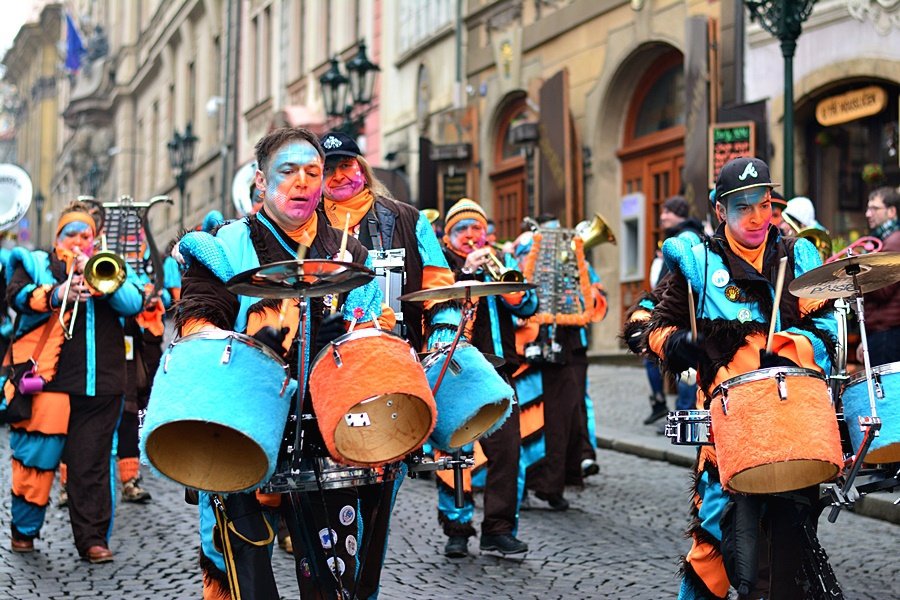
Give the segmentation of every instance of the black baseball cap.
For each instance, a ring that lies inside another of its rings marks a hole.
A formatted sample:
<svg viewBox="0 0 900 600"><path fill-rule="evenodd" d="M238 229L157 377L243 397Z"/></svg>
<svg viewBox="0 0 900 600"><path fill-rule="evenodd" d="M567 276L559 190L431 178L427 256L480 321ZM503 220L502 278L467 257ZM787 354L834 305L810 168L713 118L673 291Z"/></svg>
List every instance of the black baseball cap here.
<svg viewBox="0 0 900 600"><path fill-rule="evenodd" d="M730 161L722 167L719 173L715 189L715 200L718 201L732 193L756 187L772 187L779 185L771 182L768 164L758 158L740 157Z"/></svg>
<svg viewBox="0 0 900 600"><path fill-rule="evenodd" d="M335 131L327 133L320 141L325 153L325 160L327 161L332 158L345 156L354 158L361 155L360 150L355 140L350 136L342 132Z"/></svg>

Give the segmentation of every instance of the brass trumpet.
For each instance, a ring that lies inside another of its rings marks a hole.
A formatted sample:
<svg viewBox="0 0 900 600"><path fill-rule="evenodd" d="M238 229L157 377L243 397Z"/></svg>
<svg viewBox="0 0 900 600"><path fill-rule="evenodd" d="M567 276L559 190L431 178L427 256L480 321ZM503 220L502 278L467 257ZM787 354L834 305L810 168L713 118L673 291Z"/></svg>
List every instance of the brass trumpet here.
<svg viewBox="0 0 900 600"><path fill-rule="evenodd" d="M114 293L124 283L127 274L125 261L122 257L106 249L105 235L102 239L102 249L90 257L85 266L83 276L86 284L93 290L105 295ZM67 328L63 319L66 309L66 301L76 269L76 261L72 260L64 290L58 319L64 330L64 335L67 340L72 338L79 308L80 302L73 302L72 313Z"/></svg>
<svg viewBox="0 0 900 600"><path fill-rule="evenodd" d="M489 261L484 264L484 267L492 279L499 282L510 283L523 283L525 280L524 276L520 271L507 267L492 251L487 254ZM476 248L474 241L470 240L466 243L474 249ZM491 248L495 248L498 246L492 243Z"/></svg>

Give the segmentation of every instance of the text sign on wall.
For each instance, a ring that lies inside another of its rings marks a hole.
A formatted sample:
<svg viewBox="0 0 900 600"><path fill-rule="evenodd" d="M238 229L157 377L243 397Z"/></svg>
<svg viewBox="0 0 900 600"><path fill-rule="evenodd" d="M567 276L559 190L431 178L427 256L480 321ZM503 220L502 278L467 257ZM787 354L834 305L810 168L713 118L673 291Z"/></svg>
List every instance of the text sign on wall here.
<svg viewBox="0 0 900 600"><path fill-rule="evenodd" d="M869 86L827 98L819 102L816 107L816 119L821 125L826 126L836 125L879 113L883 110L887 103L887 94L885 90L877 86Z"/></svg>
<svg viewBox="0 0 900 600"><path fill-rule="evenodd" d="M709 187L713 189L719 170L732 159L744 156L755 157L755 123L751 121L744 122L718 123L710 125Z"/></svg>

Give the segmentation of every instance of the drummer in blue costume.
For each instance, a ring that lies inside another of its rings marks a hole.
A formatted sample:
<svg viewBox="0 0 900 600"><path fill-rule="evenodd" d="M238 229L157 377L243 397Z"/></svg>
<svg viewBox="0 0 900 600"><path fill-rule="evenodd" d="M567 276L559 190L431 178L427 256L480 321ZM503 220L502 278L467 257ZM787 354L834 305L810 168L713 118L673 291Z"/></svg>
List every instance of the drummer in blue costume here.
<svg viewBox="0 0 900 600"><path fill-rule="evenodd" d="M256 144L257 163L256 186L263 196L263 207L258 213L220 227L213 235L202 232L188 233L177 246L187 265L177 323L181 336L214 328L250 334L286 358L295 378L297 374L297 335L307 335L307 362L317 351L345 332L345 322L356 322L357 327L369 326L380 317L382 295L374 281L341 295L342 311L328 316L329 307L319 298L310 298L307 331L299 333L299 299L277 300L235 295L224 284L235 274L269 263L297 258L300 246L307 248L306 259L343 259L352 263L369 264L366 248L349 238L344 256L339 257L342 232L329 226L326 217L317 211L322 195L324 153L315 135L301 128L284 128L269 133ZM332 502L332 496L309 492L306 504L313 514L297 515L279 495L257 493L232 493L225 498L225 511L234 528L227 536L232 553L226 557L210 494L200 493L201 564L204 572L204 598L270 599L279 597L270 562L272 530L280 505L293 537L301 597L330 598L353 594L354 581L361 566L366 532L361 517L342 521L353 544L342 535L339 540L318 537L320 532L338 529L339 524L316 509ZM246 373L246 385L235 389L233 395L217 399L223 404L240 401L241 395L253 393L255 372ZM361 598L371 597L378 591L357 589L354 594ZM308 552L296 552L302 539L312 546ZM215 378L215 372L196 375Z"/></svg>
<svg viewBox="0 0 900 600"><path fill-rule="evenodd" d="M724 381L760 368L797 366L828 374L834 347L835 322L827 302L797 298L785 292L780 298L771 353L765 352L779 260L787 256L784 290L792 280L822 263L817 250L806 239L784 238L770 222L772 214L769 171L765 162L754 158L737 158L722 167L712 198L721 224L712 237L696 245L676 237L668 239L662 248L670 273L654 291L658 301L647 326L646 345L670 372L679 373L697 367L700 392L708 408L714 388ZM814 532L819 513L817 485L776 496L734 494L722 488L714 446L703 446L699 452L692 506L692 548L685 558L680 599L726 598L732 585L742 598L775 597L803 597L801 586L810 585L809 570L830 570L820 551ZM687 281L694 290L698 338L691 338Z"/></svg>

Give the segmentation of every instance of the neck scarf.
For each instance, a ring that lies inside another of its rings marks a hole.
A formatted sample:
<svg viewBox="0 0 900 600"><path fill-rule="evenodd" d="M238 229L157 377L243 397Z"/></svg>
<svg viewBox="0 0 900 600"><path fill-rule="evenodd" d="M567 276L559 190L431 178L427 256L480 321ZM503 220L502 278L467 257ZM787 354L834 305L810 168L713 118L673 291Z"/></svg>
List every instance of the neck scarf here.
<svg viewBox="0 0 900 600"><path fill-rule="evenodd" d="M727 240L731 249L753 267L757 272L761 273L764 253L766 245L765 239L759 247L754 249L745 247L735 240L727 226L724 229Z"/></svg>
<svg viewBox="0 0 900 600"><path fill-rule="evenodd" d="M343 230L346 222L346 215L350 212L350 227L354 228L358 226L372 206L374 202L374 196L368 187L364 187L362 191L355 196L339 203L324 197L324 209L330 223L333 227Z"/></svg>
<svg viewBox="0 0 900 600"><path fill-rule="evenodd" d="M900 223L895 219L889 219L873 229L872 234L883 241L893 233L896 231L900 230Z"/></svg>

